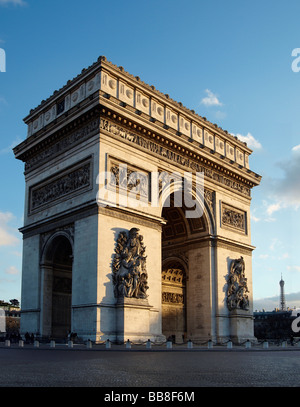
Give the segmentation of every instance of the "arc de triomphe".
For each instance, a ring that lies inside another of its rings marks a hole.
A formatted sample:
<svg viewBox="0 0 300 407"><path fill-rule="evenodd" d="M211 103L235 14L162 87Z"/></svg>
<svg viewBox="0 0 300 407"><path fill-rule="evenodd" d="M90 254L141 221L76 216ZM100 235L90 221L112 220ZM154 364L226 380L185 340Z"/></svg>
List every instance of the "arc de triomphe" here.
<svg viewBox="0 0 300 407"><path fill-rule="evenodd" d="M40 337L61 338L74 331L82 340L105 341L148 340L161 341L168 337L180 342L190 339L196 341L224 341L228 339L238 342L253 338L252 293L252 250L250 228L251 187L259 185L261 177L249 169L249 157L252 152L247 145L176 101L109 62L100 56L97 62L86 69L30 112L24 120L28 127L28 137L14 149L15 157L24 162L26 187L24 225L21 229L23 236L23 249L21 333L31 332Z"/></svg>

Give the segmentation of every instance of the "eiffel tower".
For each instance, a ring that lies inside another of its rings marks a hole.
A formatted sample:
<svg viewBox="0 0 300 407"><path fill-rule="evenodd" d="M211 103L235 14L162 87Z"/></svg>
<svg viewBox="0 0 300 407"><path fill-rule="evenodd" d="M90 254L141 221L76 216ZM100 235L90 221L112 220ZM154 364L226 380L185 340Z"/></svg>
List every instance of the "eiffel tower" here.
<svg viewBox="0 0 300 407"><path fill-rule="evenodd" d="M284 285L285 283L283 279L282 278L282 273L281 275L281 279L279 283L280 287L280 310L284 311L286 310L286 306L284 290Z"/></svg>

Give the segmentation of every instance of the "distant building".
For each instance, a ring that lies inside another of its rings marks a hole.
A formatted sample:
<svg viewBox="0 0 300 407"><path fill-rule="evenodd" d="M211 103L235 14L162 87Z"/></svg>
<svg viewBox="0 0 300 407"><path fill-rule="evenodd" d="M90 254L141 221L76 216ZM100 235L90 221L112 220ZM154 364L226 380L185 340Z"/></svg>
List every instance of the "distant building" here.
<svg viewBox="0 0 300 407"><path fill-rule="evenodd" d="M254 334L257 339L260 340L264 339L269 340L286 340L292 337L300 337L300 332L297 333L292 330L292 324L293 320L297 317L292 309L282 310L276 309L272 311L264 311L254 312Z"/></svg>
<svg viewBox="0 0 300 407"><path fill-rule="evenodd" d="M286 340L292 337L300 337L300 332L295 332L292 327L292 323L295 318L297 318L297 312L294 310L286 307L284 288L285 283L281 276L281 280L279 281L280 289L279 307L272 311L255 311L253 315L254 317L254 334L257 339L276 340Z"/></svg>
<svg viewBox="0 0 300 407"><path fill-rule="evenodd" d="M6 332L9 334L18 334L20 329L20 315L21 311L20 308L16 307L11 307L5 311L6 323Z"/></svg>
<svg viewBox="0 0 300 407"><path fill-rule="evenodd" d="M3 336L4 333L9 335L12 334L18 334L20 329L20 317L21 311L20 307L8 303L2 302L0 305L0 337L4 337Z"/></svg>
<svg viewBox="0 0 300 407"><path fill-rule="evenodd" d="M0 335L6 332L6 325L5 310L0 308Z"/></svg>

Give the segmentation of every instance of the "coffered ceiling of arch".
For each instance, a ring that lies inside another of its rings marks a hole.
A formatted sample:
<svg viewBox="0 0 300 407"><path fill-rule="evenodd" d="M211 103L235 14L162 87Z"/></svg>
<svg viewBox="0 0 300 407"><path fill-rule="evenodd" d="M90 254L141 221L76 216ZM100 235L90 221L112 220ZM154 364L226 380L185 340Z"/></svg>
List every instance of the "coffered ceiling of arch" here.
<svg viewBox="0 0 300 407"><path fill-rule="evenodd" d="M204 233L206 230L205 223L203 217L199 218L185 218L184 211L185 208L169 207L171 208L164 208L162 214L163 218L168 222L163 226L162 231L162 237L163 241L173 240L175 239L188 237L189 234Z"/></svg>

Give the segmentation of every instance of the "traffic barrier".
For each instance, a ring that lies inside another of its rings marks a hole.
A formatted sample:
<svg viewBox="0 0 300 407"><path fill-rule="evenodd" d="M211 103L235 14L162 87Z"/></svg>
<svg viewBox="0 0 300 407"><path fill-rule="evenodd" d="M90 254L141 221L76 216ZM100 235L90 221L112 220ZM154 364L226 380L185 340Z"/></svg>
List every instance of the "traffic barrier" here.
<svg viewBox="0 0 300 407"><path fill-rule="evenodd" d="M131 349L133 345L146 345L146 349L151 349L156 346L166 345L165 349L170 350L175 349L179 346L182 345L187 347L187 349L193 349L195 344L191 339L183 343L175 344L170 340L159 343L153 342L149 339L144 342L140 342L136 343L132 342L129 339L125 342L119 342L115 344L118 345L123 346L127 349ZM256 348L258 346L264 349L268 349L274 342L266 340L262 340L258 342L251 342L249 339L245 341L237 344L248 349L252 348L252 347ZM232 349L234 345L231 340L215 344L211 339L207 341L198 344L207 346L207 349L213 349L215 345L227 347L227 349ZM23 348L30 343L27 342L21 339L15 342L10 340L11 339L6 339L4 343L4 347L11 347L13 343L20 348ZM278 347L285 348L289 348L290 344L287 340L277 341L276 343ZM85 343L81 343L82 346L86 346L87 349L92 349L93 347L92 341L89 338ZM106 349L110 349L113 343L108 339L100 343L106 346ZM51 348L57 347L55 340L50 340L47 345ZM70 340L64 345L69 347L67 348L74 348L74 342ZM33 343L35 348L40 348L40 343L37 338ZM300 340L295 342L290 345L292 346L300 348Z"/></svg>
<svg viewBox="0 0 300 407"><path fill-rule="evenodd" d="M266 341L264 341L263 344L263 348L266 349L269 347L269 343Z"/></svg>

